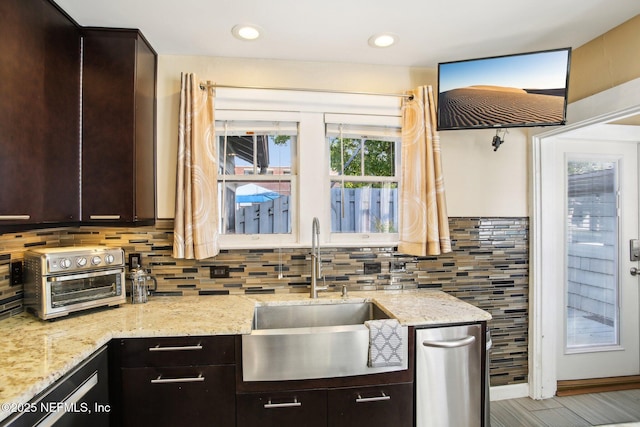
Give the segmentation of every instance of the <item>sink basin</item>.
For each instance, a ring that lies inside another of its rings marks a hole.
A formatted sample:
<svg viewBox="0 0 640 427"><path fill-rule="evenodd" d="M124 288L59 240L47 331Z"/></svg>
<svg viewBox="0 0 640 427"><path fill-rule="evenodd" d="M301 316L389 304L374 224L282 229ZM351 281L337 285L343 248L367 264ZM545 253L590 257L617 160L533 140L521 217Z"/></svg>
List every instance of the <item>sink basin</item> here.
<svg viewBox="0 0 640 427"><path fill-rule="evenodd" d="M369 320L390 318L373 302L362 302L354 303L345 303L297 305L274 305L260 306L255 308L251 334L242 336L243 381L271 381L342 377L346 376L372 374L407 369L408 363L408 327L401 327L403 361L401 365L372 368L368 366L369 341L369 330L364 322Z"/></svg>
<svg viewBox="0 0 640 427"><path fill-rule="evenodd" d="M370 302L362 303L324 304L263 306L255 307L253 325L253 330L333 326L363 324L368 320L390 318L378 306Z"/></svg>

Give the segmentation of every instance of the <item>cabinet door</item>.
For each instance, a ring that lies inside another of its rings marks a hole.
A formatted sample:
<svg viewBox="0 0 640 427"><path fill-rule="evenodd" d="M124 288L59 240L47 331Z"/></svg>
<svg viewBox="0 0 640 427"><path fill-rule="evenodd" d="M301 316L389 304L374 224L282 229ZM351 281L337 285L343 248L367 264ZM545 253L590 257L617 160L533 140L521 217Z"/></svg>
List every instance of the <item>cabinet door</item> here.
<svg viewBox="0 0 640 427"><path fill-rule="evenodd" d="M152 224L155 218L155 110L156 67L157 55L137 30L88 29L84 31L83 64L83 98L82 203L83 221Z"/></svg>
<svg viewBox="0 0 640 427"><path fill-rule="evenodd" d="M137 45L136 74L135 123L135 221L154 221L156 210L155 186L156 176L156 165L155 161L156 155L156 89L157 55L143 39L139 38Z"/></svg>
<svg viewBox="0 0 640 427"><path fill-rule="evenodd" d="M83 221L102 218L117 221L133 222L134 178L134 107L136 39L127 33L121 34L111 31L85 31L83 51L83 98L82 199Z"/></svg>
<svg viewBox="0 0 640 427"><path fill-rule="evenodd" d="M0 422L1 426L22 427L43 426L70 427L77 426L108 427L110 423L110 416L111 408L109 400L108 377L108 360L106 348L102 348L80 364L77 368L57 381L44 391L32 399L29 403L24 405L25 411L20 414L16 414Z"/></svg>
<svg viewBox="0 0 640 427"><path fill-rule="evenodd" d="M243 427L290 427L327 427L327 397L325 390L314 390L312 391L300 391L282 392L238 394L236 399L237 407L237 427Z"/></svg>
<svg viewBox="0 0 640 427"><path fill-rule="evenodd" d="M140 426L147 425L156 427L165 426L202 426L231 427L235 426L235 366L191 366L187 367L143 368L121 368L122 389L123 426Z"/></svg>
<svg viewBox="0 0 640 427"><path fill-rule="evenodd" d="M0 161L0 227L6 225L77 221L79 214L79 156L80 44L79 29L51 2L45 1L8 0L0 2L0 111L0 145L2 149Z"/></svg>
<svg viewBox="0 0 640 427"><path fill-rule="evenodd" d="M328 391L328 425L332 427L343 427L361 426L374 427L378 426L383 427L393 426L398 427L404 426L409 427L413 426L413 383L355 388L332 389Z"/></svg>

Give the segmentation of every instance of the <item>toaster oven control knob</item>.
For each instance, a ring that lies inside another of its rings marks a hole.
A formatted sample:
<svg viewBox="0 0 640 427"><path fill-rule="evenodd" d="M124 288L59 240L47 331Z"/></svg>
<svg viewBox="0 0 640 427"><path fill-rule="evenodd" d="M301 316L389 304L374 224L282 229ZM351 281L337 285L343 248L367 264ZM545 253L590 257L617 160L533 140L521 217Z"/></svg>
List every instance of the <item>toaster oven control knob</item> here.
<svg viewBox="0 0 640 427"><path fill-rule="evenodd" d="M112 264L114 262L115 258L113 254L106 254L105 257L105 263L108 264Z"/></svg>
<svg viewBox="0 0 640 427"><path fill-rule="evenodd" d="M62 258L61 260L60 258L59 264L61 268L66 269L70 267L71 267L72 263L70 259L66 258Z"/></svg>
<svg viewBox="0 0 640 427"><path fill-rule="evenodd" d="M77 266L82 267L86 266L87 262L87 259L84 257L78 257L76 261Z"/></svg>
<svg viewBox="0 0 640 427"><path fill-rule="evenodd" d="M91 259L91 263L94 265L99 265L101 263L101 259L100 256L93 256Z"/></svg>

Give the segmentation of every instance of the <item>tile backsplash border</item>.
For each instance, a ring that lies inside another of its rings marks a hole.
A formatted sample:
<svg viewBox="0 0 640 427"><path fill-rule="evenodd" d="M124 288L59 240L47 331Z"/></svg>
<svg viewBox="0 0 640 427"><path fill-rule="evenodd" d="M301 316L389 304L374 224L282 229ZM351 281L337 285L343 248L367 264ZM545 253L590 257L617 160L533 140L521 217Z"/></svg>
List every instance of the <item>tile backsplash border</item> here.
<svg viewBox="0 0 640 427"><path fill-rule="evenodd" d="M323 283L339 291L345 284L349 290L366 289L397 289L426 288L442 290L491 313L493 318L489 325L493 341L491 356L491 385L526 383L528 372L528 293L529 271L529 222L527 217L458 217L449 219L453 252L439 256L415 257L398 253L395 247L365 248L321 247ZM106 227L79 227L38 230L0 235L0 320L22 312L22 286L10 284L10 263L22 260L24 251L35 246L57 247L61 246L102 245L122 247L126 253L142 253L142 263L158 280L158 292L165 295L199 295L306 292L310 279L308 248L297 248L242 250L224 250L216 257L208 261L178 260L171 257L173 238L172 221L159 221L155 226L130 228ZM228 266L228 278L211 278L212 267Z"/></svg>

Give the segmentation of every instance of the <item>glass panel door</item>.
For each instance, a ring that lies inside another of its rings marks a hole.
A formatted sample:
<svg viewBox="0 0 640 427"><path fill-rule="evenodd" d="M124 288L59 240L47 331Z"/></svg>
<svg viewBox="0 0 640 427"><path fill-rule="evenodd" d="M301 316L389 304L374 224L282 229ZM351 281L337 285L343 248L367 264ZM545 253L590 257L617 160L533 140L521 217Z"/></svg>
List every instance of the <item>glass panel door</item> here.
<svg viewBox="0 0 640 427"><path fill-rule="evenodd" d="M591 347L619 345L618 324L618 251L618 163L614 161L605 161L594 158L573 158L569 156L566 163L566 181L567 185L566 210L566 296L566 351L583 351Z"/></svg>
<svg viewBox="0 0 640 427"><path fill-rule="evenodd" d="M557 310L550 311L551 316L558 314L557 322L558 328L556 380L584 379L634 375L640 374L640 358L639 285L637 277L630 274L630 268L638 266L638 261L629 260L629 239L638 239L638 147L636 143L598 140L557 139L552 146L554 152L553 175L549 174L546 184L555 196L544 206L556 220L546 232L551 245L547 246L549 261L553 267L547 278L555 283L556 300L548 303L556 304Z"/></svg>

